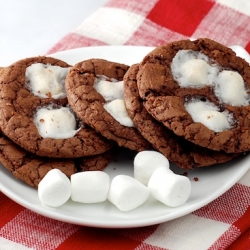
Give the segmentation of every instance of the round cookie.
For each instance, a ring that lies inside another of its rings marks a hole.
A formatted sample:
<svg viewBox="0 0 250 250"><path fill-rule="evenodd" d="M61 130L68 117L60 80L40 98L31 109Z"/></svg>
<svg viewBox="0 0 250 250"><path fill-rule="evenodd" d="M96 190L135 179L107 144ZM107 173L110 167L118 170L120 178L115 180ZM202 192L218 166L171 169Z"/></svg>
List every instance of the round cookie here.
<svg viewBox="0 0 250 250"><path fill-rule="evenodd" d="M134 150L139 151L151 148L151 145L140 134L133 124L126 125L131 119L129 118L125 109L123 93L123 77L130 66L101 59L91 59L79 63L72 67L66 79L66 89L69 103L79 118L85 123L92 127L96 131L100 133L107 138L116 141L118 145ZM118 121L114 115L106 109L112 105L111 109L120 109L120 114L124 115L122 121ZM119 99L116 95L116 89L119 85ZM112 92L110 85L112 85L112 89L114 89L114 95L109 93ZM100 89L104 89L107 96L100 91ZM124 124L122 123L126 120Z"/></svg>
<svg viewBox="0 0 250 250"><path fill-rule="evenodd" d="M3 70L1 75L0 90L0 126L5 135L26 150L38 155L57 158L67 158L87 156L99 154L108 150L112 147L113 143L94 131L94 130L80 121L75 115L68 104L64 84L66 75L63 79L61 71L69 70L70 65L57 59L49 57L35 57L21 60L11 65ZM36 74L38 72L30 69L35 66L39 66L39 70L43 70L47 68L48 79L50 80L48 86L44 86L45 91L50 90L41 96L42 91L40 89L45 81L41 81L41 75ZM71 118L72 124L69 126L77 126L73 130L74 134L68 134L64 137L58 136L57 129L63 130L68 128L69 122L65 115L60 115L65 111ZM39 118L38 113L39 110L50 110L50 117L46 112L43 118ZM41 135L40 127L45 133L50 132L47 136ZM59 90L60 95L53 95L53 90ZM62 78L55 81L52 74ZM54 65L56 73L50 74ZM33 76L37 76L37 81L31 80ZM60 118L64 118L64 122L60 122ZM52 120L57 116L59 120ZM36 123L34 117L38 117ZM26 72L35 72L29 74ZM51 112L58 112L55 114Z"/></svg>
<svg viewBox="0 0 250 250"><path fill-rule="evenodd" d="M232 50L216 42L209 39L198 39L194 41L186 40L173 42L159 47L148 54L144 59L141 64L137 79L139 92L145 107L152 116L176 134L198 145L219 151L223 150L229 153L250 151L250 119L249 110L250 66L244 59L237 57Z"/></svg>
<svg viewBox="0 0 250 250"><path fill-rule="evenodd" d="M18 179L24 182L30 186L37 188L39 183L43 178L50 170L55 168L60 170L69 177L73 174L80 171L102 170L108 165L111 160L113 156L113 149L110 150L100 155L90 156L78 158L68 159L55 159L44 157L40 157L33 154L23 149L2 134L0 134L0 161L6 169L7 169Z"/></svg>
<svg viewBox="0 0 250 250"><path fill-rule="evenodd" d="M158 151L165 155L168 159L181 168L186 169L192 169L195 167L203 167L226 162L238 156L240 154L228 154L224 152L215 151L198 146L173 133L173 132L157 121L147 112L143 105L138 92L137 81L137 76L139 69L139 64L131 66L124 77L124 90L125 104L129 114L138 130L154 147Z"/></svg>

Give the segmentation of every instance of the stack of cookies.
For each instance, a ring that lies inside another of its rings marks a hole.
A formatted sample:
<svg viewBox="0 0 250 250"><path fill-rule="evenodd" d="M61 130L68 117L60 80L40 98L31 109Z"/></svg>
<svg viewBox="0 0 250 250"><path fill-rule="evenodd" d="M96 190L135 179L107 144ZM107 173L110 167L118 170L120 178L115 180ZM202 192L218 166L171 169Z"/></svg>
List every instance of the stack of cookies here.
<svg viewBox="0 0 250 250"><path fill-rule="evenodd" d="M244 59L237 57L232 50L210 39L199 39L195 41L186 40L169 43L159 47L148 54L140 64L131 66L125 77L125 100L127 109L134 123L143 136L153 144L155 148L180 167L189 169L195 166L206 166L224 162L250 150L249 109L250 66Z"/></svg>
<svg viewBox="0 0 250 250"><path fill-rule="evenodd" d="M3 164L7 168L18 178L35 188L50 169L58 168L69 176L77 171L92 170L103 170L110 161L114 146L124 147L137 152L150 149L157 150L182 169L207 166L226 162L250 150L249 107L250 67L246 61L236 56L232 50L210 39L199 39L194 41L185 40L168 43L153 50L142 61L130 67L126 65L101 59L89 59L71 66L64 62L50 57L41 57L25 59L3 69L0 74L0 126L2 133L0 148L0 158Z"/></svg>
<svg viewBox="0 0 250 250"><path fill-rule="evenodd" d="M65 87L65 79L71 66L64 62L50 57L37 57L35 58L30 58L19 61L8 67L1 70L0 79L1 79L0 92L0 125L1 129L0 146L0 159L4 166L11 171L15 177L25 182L29 185L37 188L39 183L49 170L57 167L69 177L77 171L88 170L101 170L105 168L110 161L112 156L112 149L114 142L103 137L81 121L75 114L68 103Z"/></svg>

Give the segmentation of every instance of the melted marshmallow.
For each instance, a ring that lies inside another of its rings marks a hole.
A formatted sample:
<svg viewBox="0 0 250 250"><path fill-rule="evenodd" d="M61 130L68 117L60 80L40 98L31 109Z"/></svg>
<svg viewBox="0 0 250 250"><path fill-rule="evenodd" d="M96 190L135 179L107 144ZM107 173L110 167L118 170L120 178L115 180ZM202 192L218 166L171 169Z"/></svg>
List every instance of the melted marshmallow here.
<svg viewBox="0 0 250 250"><path fill-rule="evenodd" d="M185 50L179 50L175 56L172 61L171 68L174 79L176 80L181 87L189 87L200 88L207 85L213 87L215 95L217 96L220 102L234 106L244 106L249 105L249 96L245 87L244 81L241 75L237 72L229 70L222 70L220 73L220 68L214 64L211 64L208 57L202 53L197 51Z"/></svg>
<svg viewBox="0 0 250 250"><path fill-rule="evenodd" d="M185 104L185 107L188 112L191 116L194 122L199 122L201 123L211 130L215 132L221 132L229 129L232 127L233 119L232 115L225 111L226 112L219 112L219 110L217 106L210 102L205 102L196 100L192 100L194 101Z"/></svg>
<svg viewBox="0 0 250 250"><path fill-rule="evenodd" d="M224 70L218 74L214 91L217 97L224 103L234 106L241 106L241 105L245 106L249 104L248 99L248 95L246 91L244 81L241 75L237 72L232 71L228 70Z"/></svg>
<svg viewBox="0 0 250 250"><path fill-rule="evenodd" d="M34 118L34 123L36 126L40 135L44 138L63 139L74 137L74 136L80 129L76 130L76 122L75 117L68 107L62 107L58 109L52 109L49 105L48 107L39 109L35 115Z"/></svg>
<svg viewBox="0 0 250 250"><path fill-rule="evenodd" d="M221 132L225 130L230 129L230 125L227 119L226 115L218 111L205 110L198 112L195 117L197 118L196 119L195 122L200 122L211 130L215 131L216 132Z"/></svg>
<svg viewBox="0 0 250 250"><path fill-rule="evenodd" d="M206 85L213 85L213 80L217 74L219 70L219 68L213 65L209 65L209 58L201 52L188 50L179 50L175 56L172 61L171 68L174 79L178 82L181 87L191 87L200 88Z"/></svg>
<svg viewBox="0 0 250 250"><path fill-rule="evenodd" d="M94 86L94 87L98 93L102 95L106 102L104 105L104 109L117 121L122 125L125 126L130 127L134 127L133 121L132 120L129 116L125 106L124 97L124 90L123 81L118 81L114 79L109 79L111 80L109 82L105 76L101 76L96 79L96 82Z"/></svg>
<svg viewBox="0 0 250 250"><path fill-rule="evenodd" d="M128 113L126 109L124 100L118 99L116 99L104 105L104 109L116 120L121 124L128 127L134 127L134 125L131 119L128 115Z"/></svg>
<svg viewBox="0 0 250 250"><path fill-rule="evenodd" d="M218 66L212 63L206 55L198 51L184 50L179 50L176 54L172 61L171 68L173 76L180 87L186 87L201 88L207 85L211 86L220 103L228 104L234 106L244 106L249 105L249 96L247 92L243 78L239 73L229 70L223 70ZM232 128L233 122L233 115L226 111L222 112L212 103L197 101L192 101L184 105L195 122L200 122L210 129L216 132L220 132Z"/></svg>
<svg viewBox="0 0 250 250"><path fill-rule="evenodd" d="M59 66L54 66L47 64L47 65L40 63L35 63L28 67L27 66L25 77L26 75L26 82L27 86L29 89L33 94L42 98L46 98L51 97L55 99L64 98L66 97L65 84L65 79L68 73L69 69L70 68L63 68Z"/></svg>
<svg viewBox="0 0 250 250"><path fill-rule="evenodd" d="M201 101L197 99L192 99L189 103L185 104L185 106L188 112L194 116L195 116L195 114L204 110L214 111L218 111L219 110L217 106L213 103L206 101Z"/></svg>
<svg viewBox="0 0 250 250"><path fill-rule="evenodd" d="M99 93L102 95L106 102L109 101L111 101L117 99L124 99L123 81L115 81L117 82L112 81L100 80L99 82L98 80L94 86L94 87L98 93Z"/></svg>

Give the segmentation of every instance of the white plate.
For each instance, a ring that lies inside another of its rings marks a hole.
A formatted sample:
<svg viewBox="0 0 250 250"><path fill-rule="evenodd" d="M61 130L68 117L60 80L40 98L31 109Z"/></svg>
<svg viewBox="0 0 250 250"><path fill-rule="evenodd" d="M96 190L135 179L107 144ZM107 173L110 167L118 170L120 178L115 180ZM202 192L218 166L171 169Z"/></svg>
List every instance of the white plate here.
<svg viewBox="0 0 250 250"><path fill-rule="evenodd" d="M191 180L192 186L191 196L185 204L176 208L170 208L151 198L139 208L129 212L121 212L113 205L107 201L99 204L82 204L74 202L70 200L61 207L53 209L41 205L36 190L15 179L10 172L0 165L0 190L14 201L31 210L47 217L70 223L95 227L114 228L122 228L146 226L165 222L185 215L198 209L212 201L224 193L231 187L246 173L250 166L250 155L245 156L225 164L188 171L188 176ZM114 46L106 46L102 47L93 47L76 49L57 53L51 55L72 64L82 60L95 57L130 64L140 62L144 55L150 51L152 47ZM132 157L127 150L123 150L122 154L118 156L117 161L112 162L105 170L111 178L118 174L124 174L133 175L133 165ZM177 173L185 172L175 166L171 165L172 170ZM197 177L198 181L193 180Z"/></svg>

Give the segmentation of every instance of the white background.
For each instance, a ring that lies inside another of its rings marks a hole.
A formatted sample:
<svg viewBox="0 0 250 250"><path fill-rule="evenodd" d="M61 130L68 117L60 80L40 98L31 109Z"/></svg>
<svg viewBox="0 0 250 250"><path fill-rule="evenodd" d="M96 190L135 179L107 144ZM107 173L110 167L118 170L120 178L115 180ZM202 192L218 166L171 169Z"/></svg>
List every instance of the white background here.
<svg viewBox="0 0 250 250"><path fill-rule="evenodd" d="M0 0L0 8L1 12L0 17L0 66L4 67L20 59L33 56L43 55L66 34L73 30L85 20L89 16L99 8L105 4L108 0Z"/></svg>

